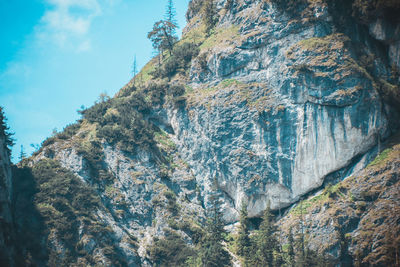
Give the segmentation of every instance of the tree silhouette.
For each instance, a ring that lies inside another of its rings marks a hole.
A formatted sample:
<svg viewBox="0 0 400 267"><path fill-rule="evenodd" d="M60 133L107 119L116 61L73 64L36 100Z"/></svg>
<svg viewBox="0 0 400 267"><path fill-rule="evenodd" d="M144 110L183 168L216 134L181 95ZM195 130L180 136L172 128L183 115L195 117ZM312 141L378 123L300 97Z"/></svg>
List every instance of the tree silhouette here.
<svg viewBox="0 0 400 267"><path fill-rule="evenodd" d="M14 140L12 137L13 134L9 132L9 128L6 122L6 118L4 115L3 109L0 105L0 137L4 138L5 141L4 146L4 147L10 157L11 149L11 148L14 144Z"/></svg>

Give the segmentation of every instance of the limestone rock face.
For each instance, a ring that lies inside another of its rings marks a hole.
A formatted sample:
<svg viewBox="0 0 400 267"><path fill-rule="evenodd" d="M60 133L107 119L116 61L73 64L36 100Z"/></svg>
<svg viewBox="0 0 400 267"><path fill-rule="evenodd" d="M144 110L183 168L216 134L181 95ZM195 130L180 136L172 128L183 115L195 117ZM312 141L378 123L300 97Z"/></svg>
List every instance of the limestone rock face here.
<svg viewBox="0 0 400 267"><path fill-rule="evenodd" d="M394 25L388 22L381 18L377 18L373 23L369 24L369 31L372 36L376 39L385 43L389 46L389 56L390 63L400 69L400 24Z"/></svg>
<svg viewBox="0 0 400 267"><path fill-rule="evenodd" d="M116 108L109 108L99 120L85 120L78 126L79 130L69 138L60 138L43 148L31 160L33 164L42 158L50 158L59 162L88 185L96 189L104 208L93 210L93 216L110 227L118 249L130 266L140 265L151 266L146 250L155 237L163 237L166 228L175 229L188 245L192 245L196 224L203 222L212 198L218 197L221 202L225 223L232 224L238 221L238 211L242 202L247 202L250 217L259 217L270 202L272 210L288 207L327 182L336 182L365 167L380 148L380 143L398 129L399 121L395 108L384 101L386 91L397 87L396 80L392 78L392 64L398 62L396 47L398 26L390 30L382 21L370 26L369 30L361 27L350 17L345 20L346 29L341 29L334 9L323 1L301 1L296 10L286 10L276 3L281 1L258 1L236 0L228 10L226 0L216 1L220 19L210 35L196 36L204 27L199 13L202 1L192 0L187 16L189 22L182 39L202 40L199 45L199 55L192 60L184 78L175 76L169 83L186 85L178 105L167 97L152 105L146 112L129 120L132 125L141 118L154 127L153 147L137 146L135 150L128 151L117 141L108 143L97 131L102 127L109 131L122 128L109 118L120 115ZM99 251L99 263L108 264L108 259L84 230L79 235L85 251ZM120 93L114 100L121 103L137 92L130 82L125 88L129 94ZM94 141L98 146L89 158L82 150L88 150ZM135 236L137 248L130 243Z"/></svg>
<svg viewBox="0 0 400 267"><path fill-rule="evenodd" d="M259 1L239 1L231 11L221 11L220 22L217 26L215 39L222 38L230 31L236 31L231 37L207 49L207 76L197 64L192 64L191 75L195 102L186 109L170 111L171 124L176 135L175 139L182 157L190 164L206 198L213 180L217 180L219 188L225 193L226 218L235 221L237 217L236 211L242 201L248 202L250 216L259 216L269 201L273 209L289 205L308 192L322 185L326 177L340 170L352 167L353 162L391 134L388 115L390 108L383 103L377 89L375 73L388 76L390 67L380 58L376 57L370 70L360 62L358 54L360 50L367 54L374 38L388 39L396 35L382 26L377 26L371 31L374 37L362 42L356 40L361 33L346 33L335 30L334 18L326 4L314 4L307 8L311 18L299 18L278 8L276 4ZM205 88L226 83L210 93L204 94Z"/></svg>
<svg viewBox="0 0 400 267"><path fill-rule="evenodd" d="M286 238L291 226L294 234L299 231L299 224L300 216L303 216L304 230L307 234L310 248L319 253L328 253L345 265L351 265L351 257L357 262L367 265L386 266L392 266L397 258L395 250L396 244L399 240L400 228L398 223L400 219L399 211L400 203L399 188L400 184L399 180L400 154L399 136L397 136L396 145L391 144L364 170L359 172L336 185L326 189L322 192L305 200L292 209L278 222L283 232L282 238Z"/></svg>

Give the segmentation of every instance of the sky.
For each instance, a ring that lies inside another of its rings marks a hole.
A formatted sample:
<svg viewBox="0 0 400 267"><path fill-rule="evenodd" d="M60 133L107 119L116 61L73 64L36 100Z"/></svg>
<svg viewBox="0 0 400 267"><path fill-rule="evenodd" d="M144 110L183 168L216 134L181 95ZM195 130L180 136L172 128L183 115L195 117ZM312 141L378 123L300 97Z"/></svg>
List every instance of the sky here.
<svg viewBox="0 0 400 267"><path fill-rule="evenodd" d="M0 0L0 104L4 109L8 124L16 140L12 152L13 162L18 162L22 144L25 154L30 155L41 142L51 135L54 129L61 131L64 127L80 118L77 111L83 105L88 108L95 102L100 94L104 92L112 96L130 80L133 61L136 54L138 68L142 68L154 54L150 41L146 37L155 22L164 17L167 0ZM185 14L189 0L174 0L180 31L185 25Z"/></svg>

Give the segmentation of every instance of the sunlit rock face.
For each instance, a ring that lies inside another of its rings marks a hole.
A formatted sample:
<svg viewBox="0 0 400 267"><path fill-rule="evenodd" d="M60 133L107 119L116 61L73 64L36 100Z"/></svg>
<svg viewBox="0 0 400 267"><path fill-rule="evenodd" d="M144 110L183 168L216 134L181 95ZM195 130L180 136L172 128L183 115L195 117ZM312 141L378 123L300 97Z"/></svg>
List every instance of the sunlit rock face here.
<svg viewBox="0 0 400 267"><path fill-rule="evenodd" d="M261 1L238 1L231 11L223 14L215 32L222 35L228 31L236 31L231 39L207 49L207 68L205 72L195 61L191 69L191 86L199 92L199 100L187 108L169 111L170 120L181 155L188 161L206 199L215 181L223 192L227 220L237 220L237 211L242 201L248 202L250 216L260 216L269 201L273 209L289 205L311 190L320 187L326 178L338 171L350 170L370 150L391 133L387 118L391 113L390 108L383 103L377 89L376 75L388 76L389 68L379 56L373 59L371 69L360 62L360 51L368 55L376 43L374 39L387 39L389 34L383 25L371 27L372 37L363 32L351 31L347 33L336 30L333 17L326 4L315 4L305 8L309 17L300 18L282 10L274 4ZM200 95L204 88L219 87L205 96ZM228 84L222 88L217 86L219 82ZM363 42L356 39L364 36ZM228 79L235 79L229 85ZM222 0L219 6L225 6Z"/></svg>

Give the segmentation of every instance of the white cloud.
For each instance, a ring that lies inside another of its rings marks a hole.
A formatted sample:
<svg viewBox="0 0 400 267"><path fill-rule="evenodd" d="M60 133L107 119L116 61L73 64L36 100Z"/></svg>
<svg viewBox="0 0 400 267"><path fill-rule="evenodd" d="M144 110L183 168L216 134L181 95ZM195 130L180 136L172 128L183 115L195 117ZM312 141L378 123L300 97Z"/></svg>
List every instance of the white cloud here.
<svg viewBox="0 0 400 267"><path fill-rule="evenodd" d="M85 40L78 46L77 50L78 52L82 52L89 51L91 48L91 42L88 38L87 40Z"/></svg>
<svg viewBox="0 0 400 267"><path fill-rule="evenodd" d="M72 46L79 51L86 51L90 49L90 41L87 36L90 30L91 23L97 16L101 15L102 11L99 0L45 0L50 6L41 19L41 23L37 28L37 34L39 39L45 41L46 43L50 40L62 47L67 46Z"/></svg>

